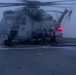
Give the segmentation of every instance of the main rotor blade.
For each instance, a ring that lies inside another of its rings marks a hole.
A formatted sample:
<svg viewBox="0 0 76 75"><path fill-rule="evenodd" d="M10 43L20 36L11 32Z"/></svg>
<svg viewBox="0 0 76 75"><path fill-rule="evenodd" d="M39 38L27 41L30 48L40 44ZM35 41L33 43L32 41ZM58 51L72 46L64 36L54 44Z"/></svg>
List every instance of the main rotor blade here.
<svg viewBox="0 0 76 75"><path fill-rule="evenodd" d="M34 4L28 3L0 3L0 6L20 6L23 5L21 6L30 5L43 6L47 6L58 5L62 5L60 6L65 5L71 5L71 3L52 3L44 2L46 3L42 3L38 4L40 3L35 4L33 3ZM73 3L73 5L76 5L76 3Z"/></svg>
<svg viewBox="0 0 76 75"><path fill-rule="evenodd" d="M26 3L0 3L0 5L26 5Z"/></svg>
<svg viewBox="0 0 76 75"><path fill-rule="evenodd" d="M18 1L27 2L25 3L36 5L41 6L54 5L58 3L59 3L62 4L60 3L72 2L74 0L68 0L56 1L44 2L36 1L32 1L24 0L20 0Z"/></svg>
<svg viewBox="0 0 76 75"><path fill-rule="evenodd" d="M28 0L18 0L16 1L26 2Z"/></svg>
<svg viewBox="0 0 76 75"><path fill-rule="evenodd" d="M60 4L57 4L53 5L48 6L50 7L61 8L69 8L71 7L62 6L61 4L59 5ZM8 7L19 6L26 6L28 5L17 4L19 5L15 4L17 5L0 5L0 7ZM58 5L58 6L57 7L57 5ZM34 7L33 6L33 8L34 8Z"/></svg>
<svg viewBox="0 0 76 75"><path fill-rule="evenodd" d="M71 3L45 3L47 4L42 3L42 4L39 5L41 6L45 6L56 5L71 5ZM76 3L73 3L73 5L76 5Z"/></svg>
<svg viewBox="0 0 76 75"><path fill-rule="evenodd" d="M53 5L50 7L61 8L69 8L71 7L65 6L61 6ZM51 6L47 6L45 7L49 7Z"/></svg>
<svg viewBox="0 0 76 75"><path fill-rule="evenodd" d="M17 0L19 1L32 3L38 3L36 2L45 3L49 3L49 2L45 2L37 1L32 0L34 1L22 0ZM61 0L63 1L57 0L59 1L49 1L51 2L50 3L54 3L65 2L70 2L74 0Z"/></svg>
<svg viewBox="0 0 76 75"><path fill-rule="evenodd" d="M20 5L3 5L1 6L0 4L0 7L9 7L20 6ZM21 5L21 6L22 6L23 5Z"/></svg>
<svg viewBox="0 0 76 75"><path fill-rule="evenodd" d="M8 7L19 6L25 6L27 4L23 3L0 3L0 7Z"/></svg>
<svg viewBox="0 0 76 75"><path fill-rule="evenodd" d="M49 4L51 3L45 4L44 5L43 3L39 5L41 6L45 5L43 6L52 5L71 5L71 3L55 3ZM0 3L0 5L27 5L27 3ZM76 4L76 3L72 3L75 4ZM33 4L36 5L38 4Z"/></svg>
<svg viewBox="0 0 76 75"><path fill-rule="evenodd" d="M55 10L44 10L47 12L54 12L61 13L62 15L63 12Z"/></svg>

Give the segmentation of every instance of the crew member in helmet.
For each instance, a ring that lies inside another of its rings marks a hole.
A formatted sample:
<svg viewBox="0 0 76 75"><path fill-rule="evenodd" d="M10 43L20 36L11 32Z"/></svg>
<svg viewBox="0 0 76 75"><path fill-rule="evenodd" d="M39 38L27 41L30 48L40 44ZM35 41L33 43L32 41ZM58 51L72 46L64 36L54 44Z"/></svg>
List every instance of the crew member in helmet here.
<svg viewBox="0 0 76 75"><path fill-rule="evenodd" d="M35 33L35 44L38 44L38 34L36 30Z"/></svg>
<svg viewBox="0 0 76 75"><path fill-rule="evenodd" d="M35 40L35 44L39 43L38 42L38 34L35 30L34 32L33 30L32 35Z"/></svg>
<svg viewBox="0 0 76 75"><path fill-rule="evenodd" d="M54 46L55 45L57 44L56 37L55 29L53 28L52 27L52 31L51 42Z"/></svg>
<svg viewBox="0 0 76 75"><path fill-rule="evenodd" d="M42 41L41 39L42 43L41 41L42 44L47 44L47 39L46 41L47 33L47 32L45 28L43 29L42 30Z"/></svg>

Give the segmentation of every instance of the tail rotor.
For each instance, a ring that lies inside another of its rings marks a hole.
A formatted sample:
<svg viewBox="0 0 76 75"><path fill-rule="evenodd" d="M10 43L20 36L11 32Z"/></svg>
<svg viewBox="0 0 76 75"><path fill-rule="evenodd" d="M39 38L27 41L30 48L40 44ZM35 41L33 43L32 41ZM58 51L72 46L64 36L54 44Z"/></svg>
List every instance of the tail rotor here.
<svg viewBox="0 0 76 75"><path fill-rule="evenodd" d="M74 0L73 0L71 6L70 11L68 11L68 13L65 19L65 22L66 20L68 24L69 23L71 19L72 14L74 10L73 4L74 2Z"/></svg>

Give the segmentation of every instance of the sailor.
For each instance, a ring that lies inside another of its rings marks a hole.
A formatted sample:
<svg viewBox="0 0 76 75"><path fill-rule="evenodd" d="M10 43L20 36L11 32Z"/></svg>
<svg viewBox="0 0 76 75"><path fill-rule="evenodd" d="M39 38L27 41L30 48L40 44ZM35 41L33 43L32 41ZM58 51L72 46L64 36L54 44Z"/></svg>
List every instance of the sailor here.
<svg viewBox="0 0 76 75"><path fill-rule="evenodd" d="M36 30L35 33L35 44L38 44L38 34Z"/></svg>
<svg viewBox="0 0 76 75"><path fill-rule="evenodd" d="M57 44L56 37L55 29L53 28L52 27L52 31L51 42L54 46L55 45Z"/></svg>
<svg viewBox="0 0 76 75"><path fill-rule="evenodd" d="M46 41L47 33L47 32L45 28L42 30L42 38L41 42L42 40L41 44L47 44L47 39Z"/></svg>

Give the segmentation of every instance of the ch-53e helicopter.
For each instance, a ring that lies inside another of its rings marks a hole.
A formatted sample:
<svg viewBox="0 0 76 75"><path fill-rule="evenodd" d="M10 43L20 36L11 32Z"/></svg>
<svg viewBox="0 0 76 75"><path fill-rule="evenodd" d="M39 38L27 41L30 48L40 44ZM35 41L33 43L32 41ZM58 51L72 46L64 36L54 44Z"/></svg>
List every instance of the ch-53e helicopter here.
<svg viewBox="0 0 76 75"><path fill-rule="evenodd" d="M3 19L1 20L0 27L0 35L6 35L8 36L6 40L4 40L4 44L6 45L8 44L9 46L13 44L13 40L23 41L32 39L33 38L34 38L33 32L37 32L38 33L38 37L41 38L41 35L40 35L42 31L43 28L45 28L47 32L47 37L50 37L51 34L48 33L52 31L51 30L53 27L56 33L56 38L61 37L62 37L63 33L62 32L61 24L66 14L68 14L69 18L71 16L72 10L69 11L67 7L67 5L71 5L72 0L60 1L54 1L46 2L34 1L30 1L20 0L23 2L17 3L0 3L0 6L1 8L4 7L21 6L24 6L20 8L22 9L17 10L19 9L12 11L13 10L8 10L4 11L3 15ZM61 13L61 15L59 19L57 21L53 19L52 15L49 14L45 11L39 7L43 6L42 7L44 6L48 6L53 7L53 6L62 8L66 8L63 11L63 12L56 10L58 11L54 10L48 10L51 12ZM73 4L75 5L76 3L74 2Z"/></svg>

